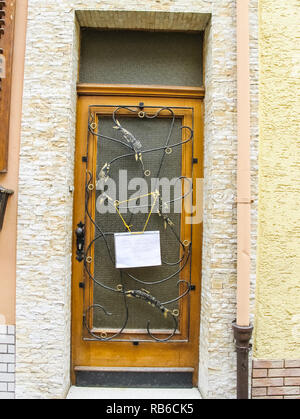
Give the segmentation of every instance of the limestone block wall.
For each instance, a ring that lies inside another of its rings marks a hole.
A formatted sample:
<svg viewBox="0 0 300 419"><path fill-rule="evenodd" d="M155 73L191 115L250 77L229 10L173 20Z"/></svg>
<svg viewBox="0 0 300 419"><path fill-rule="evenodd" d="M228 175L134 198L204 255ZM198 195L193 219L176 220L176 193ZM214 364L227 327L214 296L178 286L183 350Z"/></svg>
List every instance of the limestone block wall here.
<svg viewBox="0 0 300 419"><path fill-rule="evenodd" d="M222 2L213 3L213 14L205 35L205 49L206 65L205 84L206 90L205 105L206 109L205 124L205 167L203 269L201 325L200 336L200 368L199 379L202 396L209 398L236 398L236 356L231 327L231 323L236 315L236 168L237 159L236 122L236 29L235 2ZM253 320L255 293L256 258L257 194L257 165L258 142L258 35L257 0L250 0L250 23L251 96L251 173L253 206L252 211L251 282L251 320ZM251 372L251 353L249 364Z"/></svg>
<svg viewBox="0 0 300 419"><path fill-rule="evenodd" d="M201 325L200 338L200 364L199 385L204 398L235 398L235 356L231 324L235 317L236 271L236 211L235 200L236 178L236 19L235 0L147 0L143 2L136 0L51 0L44 2L29 0L29 5L20 161L20 174L18 220L16 330L17 349L16 356L16 398L64 398L70 386L70 304L72 217L73 200L72 196L76 109L76 88L80 24L107 28L111 27L132 28L139 24L139 29L194 29L196 22L200 30L205 30L205 191ZM257 40L256 0L251 0L251 56L253 67L251 75L253 158L253 191L255 200L256 188L257 125L256 110L257 74L256 70ZM252 290L254 290L255 260L253 255ZM256 228L256 210L253 206L253 232Z"/></svg>

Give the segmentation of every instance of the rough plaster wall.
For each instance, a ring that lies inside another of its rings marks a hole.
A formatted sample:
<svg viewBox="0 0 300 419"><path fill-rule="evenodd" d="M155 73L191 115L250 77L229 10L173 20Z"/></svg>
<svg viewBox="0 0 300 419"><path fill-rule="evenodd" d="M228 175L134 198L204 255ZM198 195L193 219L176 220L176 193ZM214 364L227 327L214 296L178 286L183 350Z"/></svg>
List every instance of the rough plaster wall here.
<svg viewBox="0 0 300 419"><path fill-rule="evenodd" d="M260 21L260 152L259 167L259 228L255 339L255 357L261 359L300 359L300 332L299 328L300 314L300 260L299 256L300 234L299 204L300 200L299 179L300 175L299 132L300 45L299 38L300 5L298 0L261 0L259 13Z"/></svg>
<svg viewBox="0 0 300 419"><path fill-rule="evenodd" d="M72 196L68 190L73 181L74 136L76 103L75 85L76 81L78 40L75 29L75 9L164 11L210 13L212 17L206 32L206 41L205 158L205 198L202 302L200 348L200 388L206 398L235 398L235 357L231 325L236 309L236 208L235 203L236 171L236 59L235 0L174 0L164 1L148 0L142 3L136 0L85 1L69 0L62 1L50 0L41 4L40 0L29 0L29 19L28 24L20 166L20 184L18 226L17 295L17 397L45 398L64 397L69 385L70 363L70 306L72 215ZM255 93L255 74L253 80L252 100ZM253 160L257 151L253 145ZM256 1L252 0L254 15ZM253 182L256 177L254 167ZM254 18L254 34L256 29Z"/></svg>

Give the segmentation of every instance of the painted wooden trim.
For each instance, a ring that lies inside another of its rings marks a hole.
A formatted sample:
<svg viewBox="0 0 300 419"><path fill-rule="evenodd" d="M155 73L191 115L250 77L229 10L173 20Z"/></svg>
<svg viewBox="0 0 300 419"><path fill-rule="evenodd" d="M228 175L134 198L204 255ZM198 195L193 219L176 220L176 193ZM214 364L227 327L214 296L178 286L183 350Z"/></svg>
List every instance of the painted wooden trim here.
<svg viewBox="0 0 300 419"><path fill-rule="evenodd" d="M205 89L202 87L168 86L150 85L116 85L100 84L78 83L77 86L77 92L79 96L132 96L155 97L184 98L191 98L200 99L204 98L205 93Z"/></svg>

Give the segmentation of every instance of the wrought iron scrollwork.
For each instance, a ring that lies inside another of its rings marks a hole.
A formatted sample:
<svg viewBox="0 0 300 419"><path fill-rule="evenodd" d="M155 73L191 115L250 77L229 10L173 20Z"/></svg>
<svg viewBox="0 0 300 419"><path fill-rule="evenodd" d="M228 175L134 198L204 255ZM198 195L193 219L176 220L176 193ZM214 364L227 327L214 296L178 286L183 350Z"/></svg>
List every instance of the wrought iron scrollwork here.
<svg viewBox="0 0 300 419"><path fill-rule="evenodd" d="M181 254L178 260L174 261L162 260L162 264L169 267L174 267L174 272L164 277L156 278L151 281L142 278L126 270L116 269L116 274L119 270L119 278L116 282L116 287L109 286L94 276L92 265L91 251L96 242L101 241L106 248L111 264L115 267L115 261L113 250L109 244L108 237L114 234L105 230L92 216L90 212L90 200L95 191L95 186L98 180L107 181L111 174L111 167L127 157L133 157L140 169L142 176L147 176L146 172L152 169L145 166L143 157L147 154L162 150L162 154L155 177L159 178L165 159L172 158L172 152L175 148L180 147L193 141L193 128L183 125L180 130L185 130L189 133L187 139L170 144L175 122L175 113L171 107L162 107L152 111L151 107L140 106L117 106L112 113L113 128L119 133L119 138L110 137L96 131L97 124L94 119L94 114L90 112L88 124L88 138L94 138L112 142L127 150L127 153L116 156L101 167L97 175L97 179L93 179L92 173L87 170L86 177L85 211L86 217L85 225L81 222L76 230L77 240L77 261L84 261L84 267L87 279L97 286L121 296L124 307L124 316L120 323L119 330L115 333L95 332L91 326L93 313L97 311L104 316L115 316L101 304L92 304L85 309L84 316L84 325L89 334L93 339L104 342L115 340L121 336L127 325L129 316L128 299L136 299L150 305L162 315L162 319L170 318L173 323L173 329L167 337L161 338L157 336L155 332L151 330L151 320L147 320L145 327L149 340L156 342L166 342L172 340L176 333L180 314L179 310L167 308L168 306L186 297L191 291L192 287L189 281L183 280L177 281L177 287L181 290L176 298L172 298L166 301L162 301L147 290L140 287L149 285L158 287L159 294L159 285L176 278L185 268L191 259L192 243L183 241L176 231L171 216L165 214L164 208L174 203L178 199L182 200L192 193L193 187L191 180L181 175L178 181L186 180L190 185L189 190L181 196L164 203L159 195L158 200L158 207L155 215L160 218L165 229L170 229L181 249ZM135 115L139 118L154 119L167 113L171 122L167 137L161 147L144 148L141 139L137 138L132 132L122 126L118 113L122 110L126 110L126 112ZM92 240L84 246L85 226L89 222L94 228L95 234ZM126 277L135 282L136 288L127 290ZM132 222L133 217L131 213L128 225ZM149 113L145 110L150 108Z"/></svg>

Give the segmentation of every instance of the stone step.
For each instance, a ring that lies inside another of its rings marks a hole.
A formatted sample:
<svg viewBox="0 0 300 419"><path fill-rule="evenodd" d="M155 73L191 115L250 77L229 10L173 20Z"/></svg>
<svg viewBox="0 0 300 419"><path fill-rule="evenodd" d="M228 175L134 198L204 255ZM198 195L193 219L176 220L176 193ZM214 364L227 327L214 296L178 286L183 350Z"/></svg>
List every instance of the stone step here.
<svg viewBox="0 0 300 419"><path fill-rule="evenodd" d="M196 388L188 389L159 389L157 388L153 389L149 388L145 389L135 388L100 388L80 387L72 386L69 391L66 399L104 399L108 400L127 399L146 399L144 400L154 399L158 400L165 399L201 399L200 391Z"/></svg>

